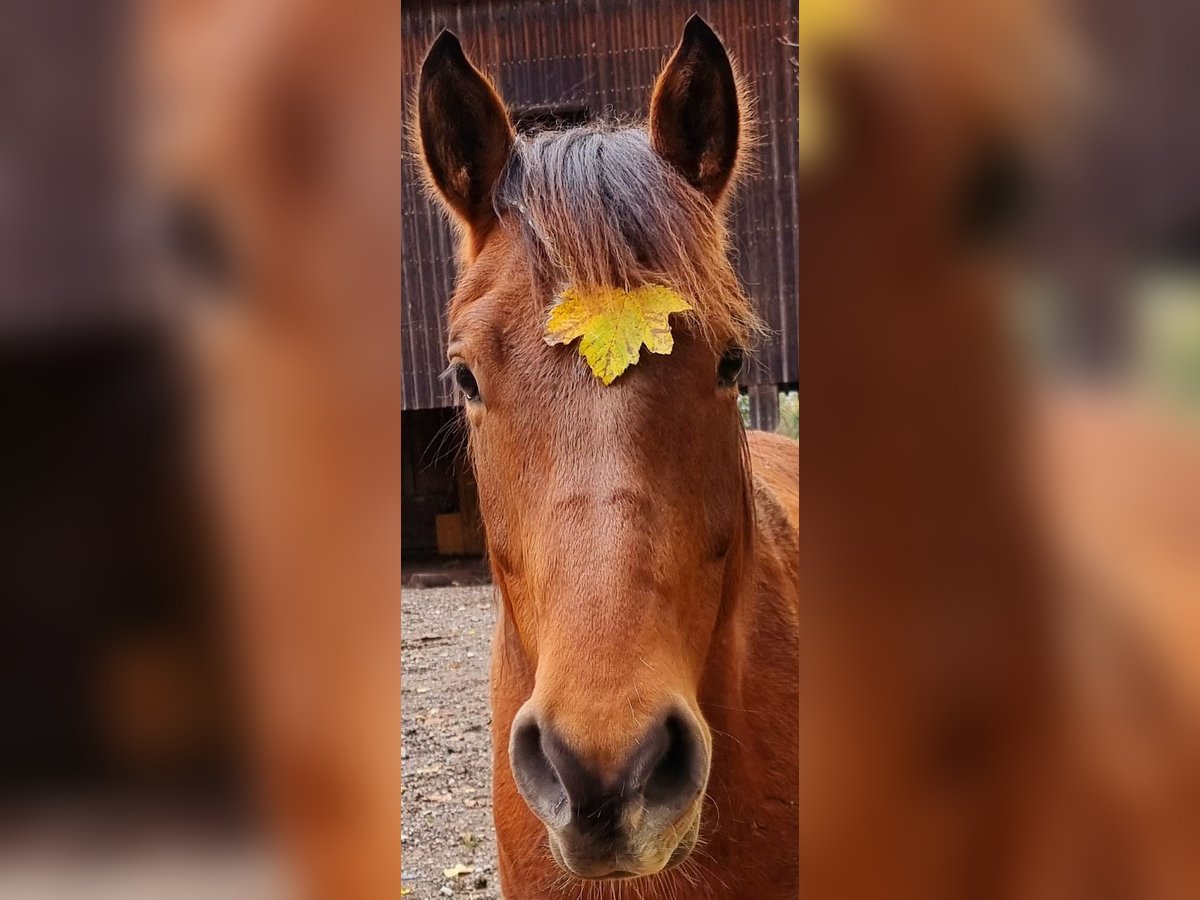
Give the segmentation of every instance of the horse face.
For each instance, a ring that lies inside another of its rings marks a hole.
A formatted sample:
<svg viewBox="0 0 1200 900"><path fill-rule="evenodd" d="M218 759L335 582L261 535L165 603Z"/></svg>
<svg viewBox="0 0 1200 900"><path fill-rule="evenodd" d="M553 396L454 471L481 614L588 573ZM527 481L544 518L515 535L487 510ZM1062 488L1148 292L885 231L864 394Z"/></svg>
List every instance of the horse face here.
<svg viewBox="0 0 1200 900"><path fill-rule="evenodd" d="M519 229L520 204L507 214L494 189L520 148L496 93L470 64L453 37L443 33L424 62L420 98L420 134L431 181L464 227L464 262L450 313L450 371L461 389L493 570L504 601L504 628L514 635L530 694L512 722L508 751L517 790L549 831L551 853L562 867L583 879L651 875L685 859L697 840L713 744L700 704L718 625L737 590L750 525L741 427L735 401L740 352L675 320L675 348L667 356L642 352L639 361L607 386L594 376L573 346L546 346L546 312L562 287L544 280ZM596 156L619 166L652 159L710 217L730 179L739 135L736 84L722 46L708 27L694 18L657 87L648 133L615 137ZM687 248L695 254L724 254L717 244ZM665 195L639 198L645 204L673 202ZM631 156L621 159L619 141L629 141Z"/></svg>
<svg viewBox="0 0 1200 900"><path fill-rule="evenodd" d="M395 19L352 15L323 3L176 0L137 5L138 166L153 249L168 251L154 256L194 389L198 459L203 488L211 492L216 538L232 600L243 681L270 810L308 891L330 896L353 896L393 884L398 840L398 685L392 664L398 658L399 398L398 212L387 199L398 195L400 128L378 110L397 107Z"/></svg>

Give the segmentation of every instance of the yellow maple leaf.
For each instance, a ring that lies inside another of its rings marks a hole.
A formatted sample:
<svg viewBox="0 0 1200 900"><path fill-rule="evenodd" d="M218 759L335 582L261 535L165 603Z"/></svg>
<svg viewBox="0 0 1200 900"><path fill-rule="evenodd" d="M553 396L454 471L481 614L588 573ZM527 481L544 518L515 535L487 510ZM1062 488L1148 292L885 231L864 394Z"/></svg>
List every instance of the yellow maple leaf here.
<svg viewBox="0 0 1200 900"><path fill-rule="evenodd" d="M799 7L799 31L801 47L808 49L854 37L863 32L871 23L875 13L874 0L801 0Z"/></svg>
<svg viewBox="0 0 1200 900"><path fill-rule="evenodd" d="M838 52L867 38L879 19L876 0L801 0L799 7L800 18L798 51L800 98L800 166L803 171L817 169L833 152L833 118L828 98L815 82L820 58Z"/></svg>
<svg viewBox="0 0 1200 900"><path fill-rule="evenodd" d="M642 345L655 354L669 354L674 346L669 320L670 313L687 311L692 308L680 294L662 285L645 285L629 291L619 288L567 289L549 314L544 339L548 345L567 344L581 337L579 352L586 359L595 375L608 385L638 360Z"/></svg>

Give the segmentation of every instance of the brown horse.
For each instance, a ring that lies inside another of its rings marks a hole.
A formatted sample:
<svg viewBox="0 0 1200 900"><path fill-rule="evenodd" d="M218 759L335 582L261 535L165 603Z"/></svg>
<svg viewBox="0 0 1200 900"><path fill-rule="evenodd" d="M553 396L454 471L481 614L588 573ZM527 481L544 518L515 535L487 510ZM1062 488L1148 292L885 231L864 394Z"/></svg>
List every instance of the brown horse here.
<svg viewBox="0 0 1200 900"><path fill-rule="evenodd" d="M1021 197L1021 172L1053 144L1045 128L1067 59L1049 1L877 2L871 28L828 52L811 74L827 114L823 156L801 179L800 304L801 480L806 508L802 526L801 869L806 890L823 900L945 900L1015 898L1159 900L1199 896L1200 674L1193 661L1198 638L1197 449L1116 401L1080 403L1028 384L1012 333L1010 236Z"/></svg>
<svg viewBox="0 0 1200 900"><path fill-rule="evenodd" d="M430 182L463 229L461 272L449 311L449 370L461 389L500 609L492 662L494 806L503 889L507 898L574 897L625 879L639 897L790 898L797 896L797 447L785 438L743 432L735 400L743 347L756 326L729 262L722 218L746 148L746 113L733 69L719 38L695 16L655 85L647 127L596 126L516 136L498 94L466 58L456 37L443 31L424 60L419 87L419 134ZM594 376L572 348L546 346L547 310L566 287L634 286L666 284L688 299L694 312L676 318L674 351L642 359L608 387Z"/></svg>
<svg viewBox="0 0 1200 900"><path fill-rule="evenodd" d="M398 22L395 4L330 4L305 0L245 4L234 0L155 2L138 4L130 57L136 61L139 173L164 236L172 318L192 372L203 470L226 570L238 688L250 721L256 785L300 896L334 900L400 897L399 542L399 215L395 207L402 145L399 117L379 113L400 108Z"/></svg>

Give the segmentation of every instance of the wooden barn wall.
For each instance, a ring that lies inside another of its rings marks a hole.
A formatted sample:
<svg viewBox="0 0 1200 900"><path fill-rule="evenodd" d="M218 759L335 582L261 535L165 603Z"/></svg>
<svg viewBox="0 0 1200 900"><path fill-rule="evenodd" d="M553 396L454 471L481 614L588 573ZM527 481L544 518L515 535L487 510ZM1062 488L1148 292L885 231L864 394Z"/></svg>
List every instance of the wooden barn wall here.
<svg viewBox="0 0 1200 900"><path fill-rule="evenodd" d="M1100 112L1087 121L1088 144L1082 150L1082 174L1071 226L1088 237L1102 231L1101 241L1131 256L1154 254L1184 237L1190 241L1193 255L1200 254L1200 133L1200 105L1194 97L1200 77L1200 5L1191 0L1090 0L1082 6L1082 34L1100 86Z"/></svg>
<svg viewBox="0 0 1200 900"><path fill-rule="evenodd" d="M32 332L55 334L125 321L131 314L145 311L140 299L126 289L118 196L119 81L125 6L124 0L102 3L80 3L75 0L21 0L6 4L0 24L0 337L7 338Z"/></svg>
<svg viewBox="0 0 1200 900"><path fill-rule="evenodd" d="M409 410L403 413L404 438L401 448L402 498L401 522L402 526L401 545L403 554L407 557L435 554L437 550L436 519L438 514L459 511L459 500L456 483L457 468L462 462L461 435L452 421L459 412L450 409Z"/></svg>
<svg viewBox="0 0 1200 900"><path fill-rule="evenodd" d="M493 76L512 112L541 107L583 107L598 117L645 115L653 83L689 16L698 11L719 31L740 63L755 99L762 142L755 166L738 194L733 224L739 274L774 337L761 346L745 380L756 385L796 381L797 90L796 39L798 24L795 0L736 0L645 3L634 0L531 0L527 2L405 2L403 8L405 97L411 96L425 50L443 26L456 31L473 61ZM456 250L452 229L424 193L420 183L419 162L406 158L403 197L403 400L406 410L450 405L452 396L437 376L444 368L445 306L452 290Z"/></svg>

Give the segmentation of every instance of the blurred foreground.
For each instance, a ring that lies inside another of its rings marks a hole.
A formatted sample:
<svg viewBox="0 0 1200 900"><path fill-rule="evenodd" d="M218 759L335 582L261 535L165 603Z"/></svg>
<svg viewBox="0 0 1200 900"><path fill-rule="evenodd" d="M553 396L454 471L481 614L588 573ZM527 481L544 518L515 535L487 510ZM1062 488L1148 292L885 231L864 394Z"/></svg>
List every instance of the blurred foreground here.
<svg viewBox="0 0 1200 900"><path fill-rule="evenodd" d="M0 687L0 895L7 897L399 897L399 359L399 16L391 4L214 3L14 4L0 33L7 79L0 161L0 350L4 372L3 677Z"/></svg>
<svg viewBox="0 0 1200 900"><path fill-rule="evenodd" d="M1182 4L1092 4L1085 9L1034 0L975 2L811 2L809 32L801 28L801 84L812 110L802 142L800 267L802 567L802 866L809 889L822 898L1184 898L1200 892L1200 670L1200 436L1194 396L1197 249L1192 228L1200 197L1175 137L1195 148L1197 118L1180 103L1185 84L1165 75L1195 51L1179 30L1193 13Z"/></svg>
<svg viewBox="0 0 1200 900"><path fill-rule="evenodd" d="M5 521L0 560L0 897L399 897L399 191L400 125L394 11L375 6L214 0L194 5L20 3L0 42L14 73L0 152L0 279ZM1192 101L1197 11L1187 2L1093 4L1074 18L1091 53L1078 54L1050 1L802 0L801 73L808 131L802 133L801 372L796 419L804 458L806 605L805 877L820 897L1192 898L1200 895L1200 617L1200 270L1197 106ZM1024 230L1009 227L1032 186L1042 202Z"/></svg>

